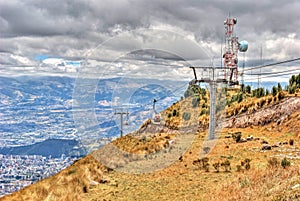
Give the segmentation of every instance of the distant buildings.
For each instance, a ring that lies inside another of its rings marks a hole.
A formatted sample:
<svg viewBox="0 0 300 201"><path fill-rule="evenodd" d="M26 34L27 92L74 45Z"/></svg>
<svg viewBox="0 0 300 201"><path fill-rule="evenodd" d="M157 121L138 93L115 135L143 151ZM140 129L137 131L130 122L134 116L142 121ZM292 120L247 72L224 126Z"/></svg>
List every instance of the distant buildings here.
<svg viewBox="0 0 300 201"><path fill-rule="evenodd" d="M39 155L0 155L0 197L13 192L17 191L22 188L42 179L48 177L57 173L68 166L72 164L72 163L79 158L74 158L66 157L64 154L59 158L44 157Z"/></svg>

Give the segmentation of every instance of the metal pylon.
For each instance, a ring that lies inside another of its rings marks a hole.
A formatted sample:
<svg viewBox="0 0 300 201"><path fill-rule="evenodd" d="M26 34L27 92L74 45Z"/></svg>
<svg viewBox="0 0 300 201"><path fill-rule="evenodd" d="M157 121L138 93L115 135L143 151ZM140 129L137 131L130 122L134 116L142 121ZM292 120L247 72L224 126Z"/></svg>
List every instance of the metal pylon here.
<svg viewBox="0 0 300 201"><path fill-rule="evenodd" d="M129 115L129 113L127 112L121 112L123 111L118 112L114 111L116 112L114 114L116 115L120 115L120 137L124 136L123 135L123 115Z"/></svg>
<svg viewBox="0 0 300 201"><path fill-rule="evenodd" d="M209 84L210 88L210 111L209 130L209 138L210 140L215 139L216 119L216 110L217 100L216 102L217 84L219 83L223 83L227 85L229 82L228 80L222 79L218 79L216 75L216 70L227 70L227 68L222 67L217 68L213 67L191 67L194 73L194 78L190 83L190 84L207 83ZM206 78L198 78L196 73L196 69L206 70L210 70L211 72L210 76Z"/></svg>
<svg viewBox="0 0 300 201"><path fill-rule="evenodd" d="M215 80L213 80L213 81L209 83L210 87L210 111L209 134L209 139L211 140L215 138L216 119L216 96L217 84Z"/></svg>

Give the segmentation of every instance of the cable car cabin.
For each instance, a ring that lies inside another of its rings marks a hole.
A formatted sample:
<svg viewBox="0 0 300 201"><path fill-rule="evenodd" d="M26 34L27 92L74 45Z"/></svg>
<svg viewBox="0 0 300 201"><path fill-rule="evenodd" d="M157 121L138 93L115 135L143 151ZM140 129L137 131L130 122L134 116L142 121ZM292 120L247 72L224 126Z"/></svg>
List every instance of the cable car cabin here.
<svg viewBox="0 0 300 201"><path fill-rule="evenodd" d="M154 114L152 121L153 124L160 124L162 120L162 118L160 114L158 113L156 114Z"/></svg>
<svg viewBox="0 0 300 201"><path fill-rule="evenodd" d="M128 121L125 121L125 125L128 126L129 125Z"/></svg>

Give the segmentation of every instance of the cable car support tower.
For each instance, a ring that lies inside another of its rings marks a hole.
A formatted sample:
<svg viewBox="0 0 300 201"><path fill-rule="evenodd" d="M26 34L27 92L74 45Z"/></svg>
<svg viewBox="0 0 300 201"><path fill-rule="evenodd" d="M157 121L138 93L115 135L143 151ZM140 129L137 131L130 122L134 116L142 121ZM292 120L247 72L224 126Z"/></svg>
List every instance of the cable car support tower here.
<svg viewBox="0 0 300 201"><path fill-rule="evenodd" d="M222 54L224 67L214 67L213 65L210 67L190 67L193 71L194 75L194 79L190 83L190 85L196 85L202 83L208 83L210 87L210 109L209 132L209 140L215 139L216 119L216 98L217 88L218 84L222 84L227 87L231 87L239 84L238 79L238 52L246 52L248 48L248 43L245 41L238 42L238 37L234 33L234 27L237 22L237 18L232 18L228 17L226 21L224 21L225 29L225 48L224 46L225 51L223 55ZM197 70L202 72L200 77L197 76Z"/></svg>
<svg viewBox="0 0 300 201"><path fill-rule="evenodd" d="M123 119L123 115L126 115L127 117L127 121L126 119L125 125L128 125L128 116L129 114L127 110L126 112L120 111L116 111L116 109L114 114L116 115L120 115L120 137L124 136L123 135L123 122L124 124Z"/></svg>

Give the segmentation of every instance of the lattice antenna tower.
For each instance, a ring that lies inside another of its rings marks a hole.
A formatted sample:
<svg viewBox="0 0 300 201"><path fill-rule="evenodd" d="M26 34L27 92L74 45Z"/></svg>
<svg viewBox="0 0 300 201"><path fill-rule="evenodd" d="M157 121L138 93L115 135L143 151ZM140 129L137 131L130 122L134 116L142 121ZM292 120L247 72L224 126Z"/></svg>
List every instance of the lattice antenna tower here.
<svg viewBox="0 0 300 201"><path fill-rule="evenodd" d="M239 45L238 38L235 34L234 31L234 27L237 22L237 18L234 18L228 17L226 21L224 21L225 29L225 51L223 55L224 63L224 67L228 69L229 71L229 76L226 72L225 75L225 79L228 80L230 85L237 85L238 83L238 55Z"/></svg>
<svg viewBox="0 0 300 201"><path fill-rule="evenodd" d="M202 83L208 83L210 86L210 112L209 133L209 139L215 139L216 117L216 92L218 83L228 84L230 86L234 85L238 85L238 51L242 52L246 52L248 48L248 41L243 41L239 42L237 37L234 33L234 27L237 22L237 18L232 18L229 16L225 22L224 20L225 30L225 51L223 55L222 55L224 63L224 67L219 67L217 68L212 65L209 67L199 67L194 66L190 67L193 71L194 75L194 79L190 83L190 85L194 85ZM197 76L196 69L202 70L202 76L200 77ZM221 72L225 72L223 78L218 77L217 71ZM208 71L208 76L204 77L204 71Z"/></svg>

